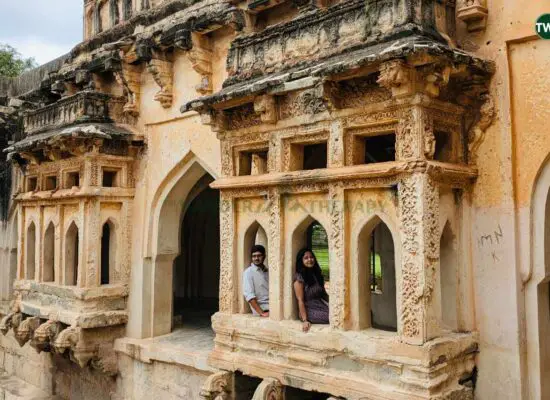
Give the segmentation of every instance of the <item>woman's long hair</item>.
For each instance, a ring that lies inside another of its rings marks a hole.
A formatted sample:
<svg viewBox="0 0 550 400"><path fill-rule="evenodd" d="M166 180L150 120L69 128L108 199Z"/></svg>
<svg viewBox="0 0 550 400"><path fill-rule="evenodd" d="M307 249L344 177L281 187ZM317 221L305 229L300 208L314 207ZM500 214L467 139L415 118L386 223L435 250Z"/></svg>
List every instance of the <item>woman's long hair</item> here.
<svg viewBox="0 0 550 400"><path fill-rule="evenodd" d="M324 279L319 265L316 256L310 248L303 248L298 252L296 260L296 273L301 275L308 286L314 285L316 280L320 285L324 290ZM306 252L310 252L315 259L315 265L311 268L306 267L303 263L303 257Z"/></svg>

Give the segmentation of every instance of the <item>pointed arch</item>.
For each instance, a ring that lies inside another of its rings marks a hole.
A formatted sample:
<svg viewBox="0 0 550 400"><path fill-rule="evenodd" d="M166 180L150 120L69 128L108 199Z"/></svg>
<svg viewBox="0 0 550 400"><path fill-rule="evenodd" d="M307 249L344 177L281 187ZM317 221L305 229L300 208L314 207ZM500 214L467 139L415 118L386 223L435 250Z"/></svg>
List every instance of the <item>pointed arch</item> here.
<svg viewBox="0 0 550 400"><path fill-rule="evenodd" d="M393 331L397 331L397 284L398 280L397 257L395 245L396 241L395 229L389 218L382 214L377 213L359 221L354 228L352 235L355 244L351 250L351 275L358 278L351 281L351 313L350 320L352 329L358 330L373 327Z"/></svg>
<svg viewBox="0 0 550 400"><path fill-rule="evenodd" d="M238 270L237 282L238 284L239 312L242 313L251 313L250 307L244 298L243 294L242 279L241 279L243 272L251 263L251 248L256 244L262 244L266 249L266 257L269 253L268 243L266 231L262 225L255 219L246 229L239 247L243 253L241 255L243 262L238 266L242 268Z"/></svg>
<svg viewBox="0 0 550 400"><path fill-rule="evenodd" d="M55 250L55 226L51 220L47 225L44 236L43 247L43 267L42 280L45 282L55 282L55 261L56 257Z"/></svg>
<svg viewBox="0 0 550 400"><path fill-rule="evenodd" d="M523 236L532 238L529 248L530 254L530 263L527 271L522 271L522 278L525 285L525 312L526 320L525 324L526 350L527 358L525 375L528 379L529 398L550 398L550 381L544 378L550 368L550 159L547 159L540 170L534 185L531 205L530 226L530 233L525 232Z"/></svg>
<svg viewBox="0 0 550 400"><path fill-rule="evenodd" d="M103 223L102 228L101 238L100 255L101 259L100 264L100 285L105 285L114 283L117 259L117 224L110 218Z"/></svg>
<svg viewBox="0 0 550 400"><path fill-rule="evenodd" d="M111 27L117 25L120 21L119 4L119 0L109 0L109 12Z"/></svg>
<svg viewBox="0 0 550 400"><path fill-rule="evenodd" d="M70 286L76 286L78 282L79 271L80 267L79 262L80 245L79 231L77 224L73 220L66 231L65 236L64 267L64 284Z"/></svg>
<svg viewBox="0 0 550 400"><path fill-rule="evenodd" d="M181 222L184 216L183 212L190 193L200 179L206 174L217 176L190 150L183 158L167 175L158 187L153 196L144 235L146 242L144 247L143 276L142 280L143 290L140 295L139 301L142 307L140 326L142 337L150 337L170 333L172 329L172 319L174 306L173 301L174 260L180 254L181 234Z"/></svg>
<svg viewBox="0 0 550 400"><path fill-rule="evenodd" d="M325 232L328 232L326 226L320 221L309 214L303 216L296 225L289 227L292 232L290 236L290 243L286 246L285 263L284 286L283 290L284 296L284 319L297 319L297 302L293 290L293 282L296 268L295 263L296 257L300 249L305 248L308 244L308 230L314 223L318 223L322 227Z"/></svg>
<svg viewBox="0 0 550 400"><path fill-rule="evenodd" d="M131 18L133 11L133 7L132 0L123 0L122 6L122 10L123 20L128 20Z"/></svg>
<svg viewBox="0 0 550 400"><path fill-rule="evenodd" d="M34 221L31 221L27 228L26 234L25 263L26 267L25 272L25 279L31 280L35 280L36 270L36 226Z"/></svg>

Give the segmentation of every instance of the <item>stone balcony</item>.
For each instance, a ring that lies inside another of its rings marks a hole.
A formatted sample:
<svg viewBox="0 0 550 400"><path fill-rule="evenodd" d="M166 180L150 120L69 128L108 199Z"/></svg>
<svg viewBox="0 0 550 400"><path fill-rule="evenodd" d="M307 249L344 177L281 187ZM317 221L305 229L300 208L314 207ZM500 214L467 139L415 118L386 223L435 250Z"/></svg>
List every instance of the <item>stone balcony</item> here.
<svg viewBox="0 0 550 400"><path fill-rule="evenodd" d="M83 123L100 123L121 122L119 117L121 113L124 102L122 98L117 97L102 93L89 91L83 91L71 96L66 97L54 103L28 113L24 116L24 126L25 132L29 135L37 134L44 131L62 128L69 125L73 125Z"/></svg>

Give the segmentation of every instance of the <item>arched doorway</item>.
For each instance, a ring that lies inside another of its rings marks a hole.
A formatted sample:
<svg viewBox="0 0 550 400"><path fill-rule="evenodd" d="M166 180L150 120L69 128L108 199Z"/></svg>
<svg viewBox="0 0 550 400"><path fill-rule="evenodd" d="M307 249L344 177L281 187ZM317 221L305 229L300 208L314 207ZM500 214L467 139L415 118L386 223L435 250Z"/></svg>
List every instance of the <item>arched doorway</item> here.
<svg viewBox="0 0 550 400"><path fill-rule="evenodd" d="M220 249L219 198L219 191L207 186L214 180L208 173L196 183L185 203L180 230L180 254L174 259L173 289L174 299L173 303L174 329L180 325L210 325L210 316L219 309Z"/></svg>

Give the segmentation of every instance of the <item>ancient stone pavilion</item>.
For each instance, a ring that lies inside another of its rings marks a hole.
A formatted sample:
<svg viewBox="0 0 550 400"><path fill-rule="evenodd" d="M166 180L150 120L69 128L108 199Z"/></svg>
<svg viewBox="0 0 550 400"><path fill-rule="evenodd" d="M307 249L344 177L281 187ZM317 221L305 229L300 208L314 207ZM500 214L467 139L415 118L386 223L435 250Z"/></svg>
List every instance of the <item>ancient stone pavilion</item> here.
<svg viewBox="0 0 550 400"><path fill-rule="evenodd" d="M84 0L84 40L64 56L14 79L0 78L0 366L0 398L309 400L318 399L453 399L550 399L550 136L549 131L550 43L535 35L535 21L546 11L540 2L462 0ZM305 246L313 248L322 269L329 295L329 323L303 332L293 288L297 252ZM242 275L254 244L265 245L269 272L269 318L254 316L243 296Z"/></svg>

